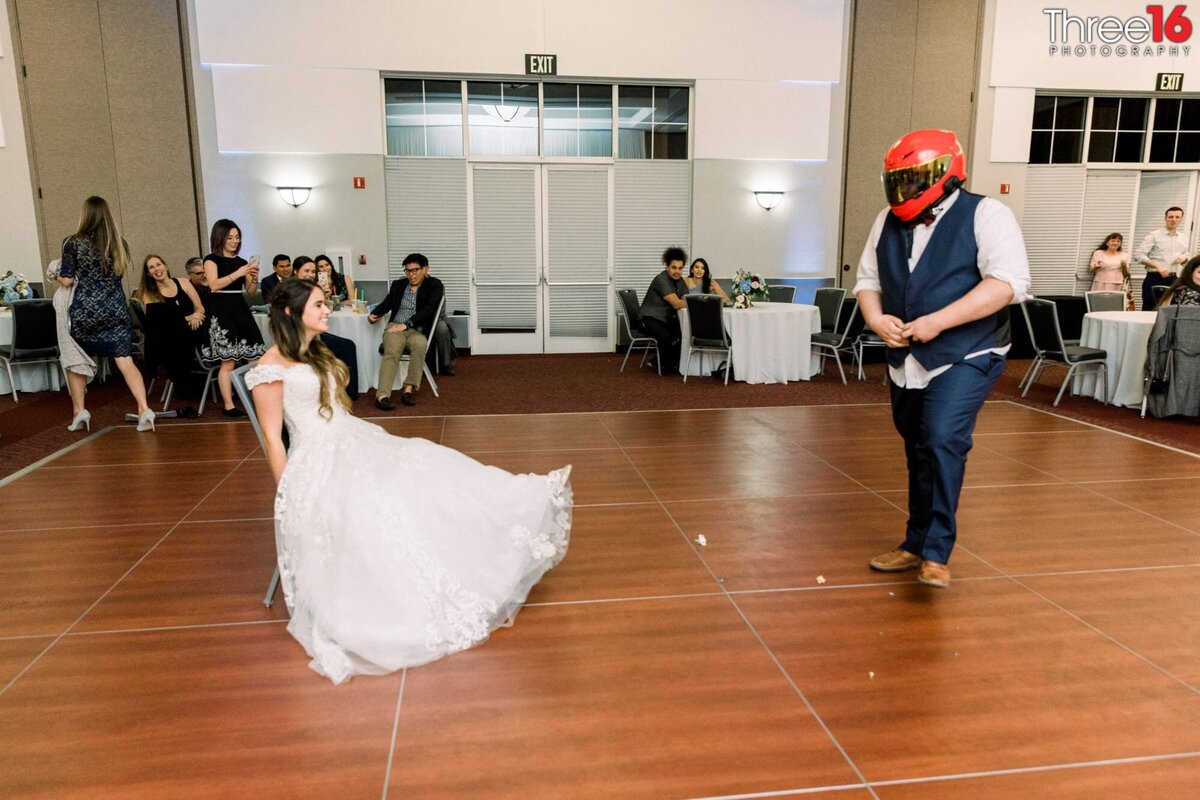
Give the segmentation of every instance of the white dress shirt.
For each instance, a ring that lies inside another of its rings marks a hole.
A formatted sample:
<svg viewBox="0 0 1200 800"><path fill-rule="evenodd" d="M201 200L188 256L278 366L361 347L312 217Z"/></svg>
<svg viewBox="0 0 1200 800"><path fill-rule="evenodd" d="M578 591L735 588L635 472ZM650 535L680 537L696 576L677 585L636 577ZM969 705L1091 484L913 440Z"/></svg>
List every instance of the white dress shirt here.
<svg viewBox="0 0 1200 800"><path fill-rule="evenodd" d="M1018 304L1029 297L1030 276L1027 256L1022 233L1011 209L995 199L984 197L977 206L974 218L974 230L977 247L977 263L981 276L1007 282L1014 293L1011 303ZM890 208L885 208L876 218L859 262L854 294L866 290L881 292L876 249ZM893 383L903 388L922 389L953 364L927 371L910 352L901 368L888 366ZM910 273L914 270L943 214L958 200L958 191L933 210L935 221L928 225L918 224L913 230L913 242L908 264ZM968 354L965 360L989 353L1005 354L1010 349L1009 345Z"/></svg>
<svg viewBox="0 0 1200 800"><path fill-rule="evenodd" d="M1146 259L1158 261L1167 267L1169 274L1178 274L1180 264L1175 264L1175 259L1181 257L1186 259L1189 255L1187 248L1187 240L1178 227L1174 232L1168 232L1166 228L1157 229L1146 236L1136 254L1139 263ZM1158 273L1155 267L1144 265L1147 272Z"/></svg>

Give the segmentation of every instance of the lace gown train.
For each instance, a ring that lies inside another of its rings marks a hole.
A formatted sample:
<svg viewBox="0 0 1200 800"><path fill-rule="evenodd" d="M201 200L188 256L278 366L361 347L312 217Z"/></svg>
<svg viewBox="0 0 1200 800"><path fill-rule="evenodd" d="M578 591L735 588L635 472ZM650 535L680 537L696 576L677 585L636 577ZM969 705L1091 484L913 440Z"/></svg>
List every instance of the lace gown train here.
<svg viewBox="0 0 1200 800"><path fill-rule="evenodd" d="M334 404L332 420L319 415L319 376L308 366L259 365L247 374L248 386L282 380L284 417L291 437L288 461L277 491L275 505L277 547L282 586L291 617L288 629L312 657L311 668L339 684L355 674L379 674L428 662L483 642L495 628L511 623L532 586L566 554L571 520L570 466L545 475L514 475L423 439L392 436L378 426L357 419Z"/></svg>

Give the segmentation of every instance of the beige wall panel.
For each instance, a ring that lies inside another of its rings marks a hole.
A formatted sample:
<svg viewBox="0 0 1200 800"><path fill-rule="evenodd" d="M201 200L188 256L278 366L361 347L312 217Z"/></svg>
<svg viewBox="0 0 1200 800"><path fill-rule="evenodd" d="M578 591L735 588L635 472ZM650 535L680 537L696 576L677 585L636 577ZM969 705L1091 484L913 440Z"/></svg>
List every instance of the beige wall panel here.
<svg viewBox="0 0 1200 800"><path fill-rule="evenodd" d="M109 92L109 101L123 231L139 270L125 282L136 286L143 257L154 252L166 260L176 277L182 276L185 259L201 254L197 233L197 218L177 6L174 2L101 4L100 14Z"/></svg>
<svg viewBox="0 0 1200 800"><path fill-rule="evenodd" d="M909 128L914 96L915 45L917 36L918 0L860 0L856 3L852 49L844 198L843 237L839 264L850 264L850 273L841 273L841 285L852 288L855 268L875 216L885 203L879 177L884 151Z"/></svg>
<svg viewBox="0 0 1200 800"><path fill-rule="evenodd" d="M97 193L119 208L119 198L104 69L104 54L96 0L17 0L18 23L27 73L26 81L30 130L33 143L37 179L42 191L41 209L44 253L52 259L61 249L61 240L75 230L84 198Z"/></svg>
<svg viewBox="0 0 1200 800"><path fill-rule="evenodd" d="M970 145L974 111L972 93L975 87L979 8L976 3L959 0L920 0L917 18L918 26L914 77L916 81L910 128L943 128L955 131L965 148Z"/></svg>

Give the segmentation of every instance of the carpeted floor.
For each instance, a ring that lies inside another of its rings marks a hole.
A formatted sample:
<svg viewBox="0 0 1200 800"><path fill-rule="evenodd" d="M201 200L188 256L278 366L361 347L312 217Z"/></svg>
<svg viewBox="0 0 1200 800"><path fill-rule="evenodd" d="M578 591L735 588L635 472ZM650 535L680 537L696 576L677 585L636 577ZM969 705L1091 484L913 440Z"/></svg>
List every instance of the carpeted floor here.
<svg viewBox="0 0 1200 800"><path fill-rule="evenodd" d="M868 365L868 380L842 385L831 364L825 376L786 385L751 385L731 382L727 387L714 378L659 377L649 369L637 370L633 363L622 373L618 371L622 356L611 354L476 356L460 358L457 377L438 377L441 396L435 398L427 386L421 389L418 405L384 412L375 409L373 395L361 395L353 408L358 416L439 416L807 405L843 405L887 403L881 363ZM1012 361L991 399L1006 399L1200 454L1200 427L1194 419L1141 420L1136 410L1103 406L1091 399L1066 396L1056 410L1051 406L1062 370L1051 370L1023 401L1016 386L1029 362ZM16 404L9 395L0 399L0 478L78 441L84 434L64 430L72 415L66 391L23 394ZM91 388L87 405L93 416L92 431L125 423L123 415L136 409L120 380ZM210 403L199 422L226 422ZM189 425L196 421L176 419L160 421L160 425Z"/></svg>

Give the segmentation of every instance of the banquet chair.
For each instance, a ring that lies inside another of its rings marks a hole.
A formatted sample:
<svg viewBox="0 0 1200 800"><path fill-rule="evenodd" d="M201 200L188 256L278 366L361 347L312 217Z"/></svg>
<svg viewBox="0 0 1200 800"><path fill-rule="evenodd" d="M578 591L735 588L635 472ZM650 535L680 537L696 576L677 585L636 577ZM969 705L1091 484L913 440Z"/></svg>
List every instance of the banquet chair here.
<svg viewBox="0 0 1200 800"><path fill-rule="evenodd" d="M661 375L661 362L658 351L657 340L646 335L641 327L640 307L637 298L637 292L632 289L617 289L617 295L621 305L623 325L630 340L626 353L619 372L623 372L630 354L635 351L642 352L639 369L644 365L646 357L651 350L655 355L655 364L658 370L658 374Z"/></svg>
<svg viewBox="0 0 1200 800"><path fill-rule="evenodd" d="M794 298L796 293L796 287L789 285L768 285L768 290L769 302L790 304L794 302Z"/></svg>
<svg viewBox="0 0 1200 800"><path fill-rule="evenodd" d="M1067 373L1061 385L1053 405L1057 407L1076 368L1089 366L1098 367L1103 380L1104 390L1104 404L1108 404L1107 352L1101 349L1066 344L1063 339L1057 313L1057 307L1053 301L1034 298L1022 302L1022 309L1030 332L1035 354L1021 397L1025 397L1046 366L1053 364L1068 366Z"/></svg>
<svg viewBox="0 0 1200 800"><path fill-rule="evenodd" d="M819 310L821 325L821 331L835 333L838 329L838 323L846 293L845 288L831 288L827 287L817 289L814 294L814 304Z"/></svg>
<svg viewBox="0 0 1200 800"><path fill-rule="evenodd" d="M1166 285L1157 285L1152 287L1154 302L1156 307L1160 304L1165 294L1166 294L1170 287ZM1142 309L1145 310L1154 310L1152 309Z"/></svg>
<svg viewBox="0 0 1200 800"><path fill-rule="evenodd" d="M1087 291L1085 295L1087 313L1109 311L1124 311L1126 307L1126 296L1124 292L1110 291Z"/></svg>
<svg viewBox="0 0 1200 800"><path fill-rule="evenodd" d="M214 379L220 368L219 364L210 368L203 366L198 348L195 352L195 359L193 363L192 374L205 375L205 382L197 415L202 415L206 401L211 396L213 402L218 403L218 383ZM174 389L174 383L169 378L165 384L160 400L163 404L162 412L168 412ZM149 388L146 394L150 394Z"/></svg>
<svg viewBox="0 0 1200 800"><path fill-rule="evenodd" d="M246 364L235 369L232 374L232 384L235 392L240 399L262 448L266 452L265 438L261 426L252 394L246 384L246 373L256 364ZM269 609L272 605L280 579L279 570L277 564L263 599L263 605ZM286 449L287 442L285 430L284 444Z"/></svg>
<svg viewBox="0 0 1200 800"><path fill-rule="evenodd" d="M855 298L845 299L847 309L838 314L846 319L839 333L822 331L812 334L812 348L821 360L820 365L823 374L825 358L832 356L837 364L842 382L845 386L847 381L841 361L841 353L846 352L855 353L855 344L862 331L864 324Z"/></svg>
<svg viewBox="0 0 1200 800"><path fill-rule="evenodd" d="M441 319L445 301L444 296L433 317L434 322L427 337L427 353L433 349L433 345L437 332L437 321ZM422 367L424 377L435 397L440 397L437 384L426 360ZM400 358L401 365L412 359L410 354L406 352ZM384 346L381 339L378 351L380 355L384 355Z"/></svg>
<svg viewBox="0 0 1200 800"><path fill-rule="evenodd" d="M725 355L724 384L728 384L729 371L732 361L731 343L723 321L723 303L719 296L690 294L685 297L691 328L690 349L688 361L683 370L683 382L686 383L693 355L709 352Z"/></svg>
<svg viewBox="0 0 1200 800"><path fill-rule="evenodd" d="M867 328L864 323L864 329L853 344L856 350L856 358L858 370L858 380L865 380L864 355L866 348L886 348L886 342L873 331ZM887 383L888 373L886 361L884 367L883 383Z"/></svg>
<svg viewBox="0 0 1200 800"><path fill-rule="evenodd" d="M35 364L57 364L63 373L64 385L66 381L66 374L60 362L56 324L56 313L50 299L29 299L10 302L12 317L12 342L8 345L0 346L0 359L6 368L14 401L18 402L18 391L12 365Z"/></svg>

